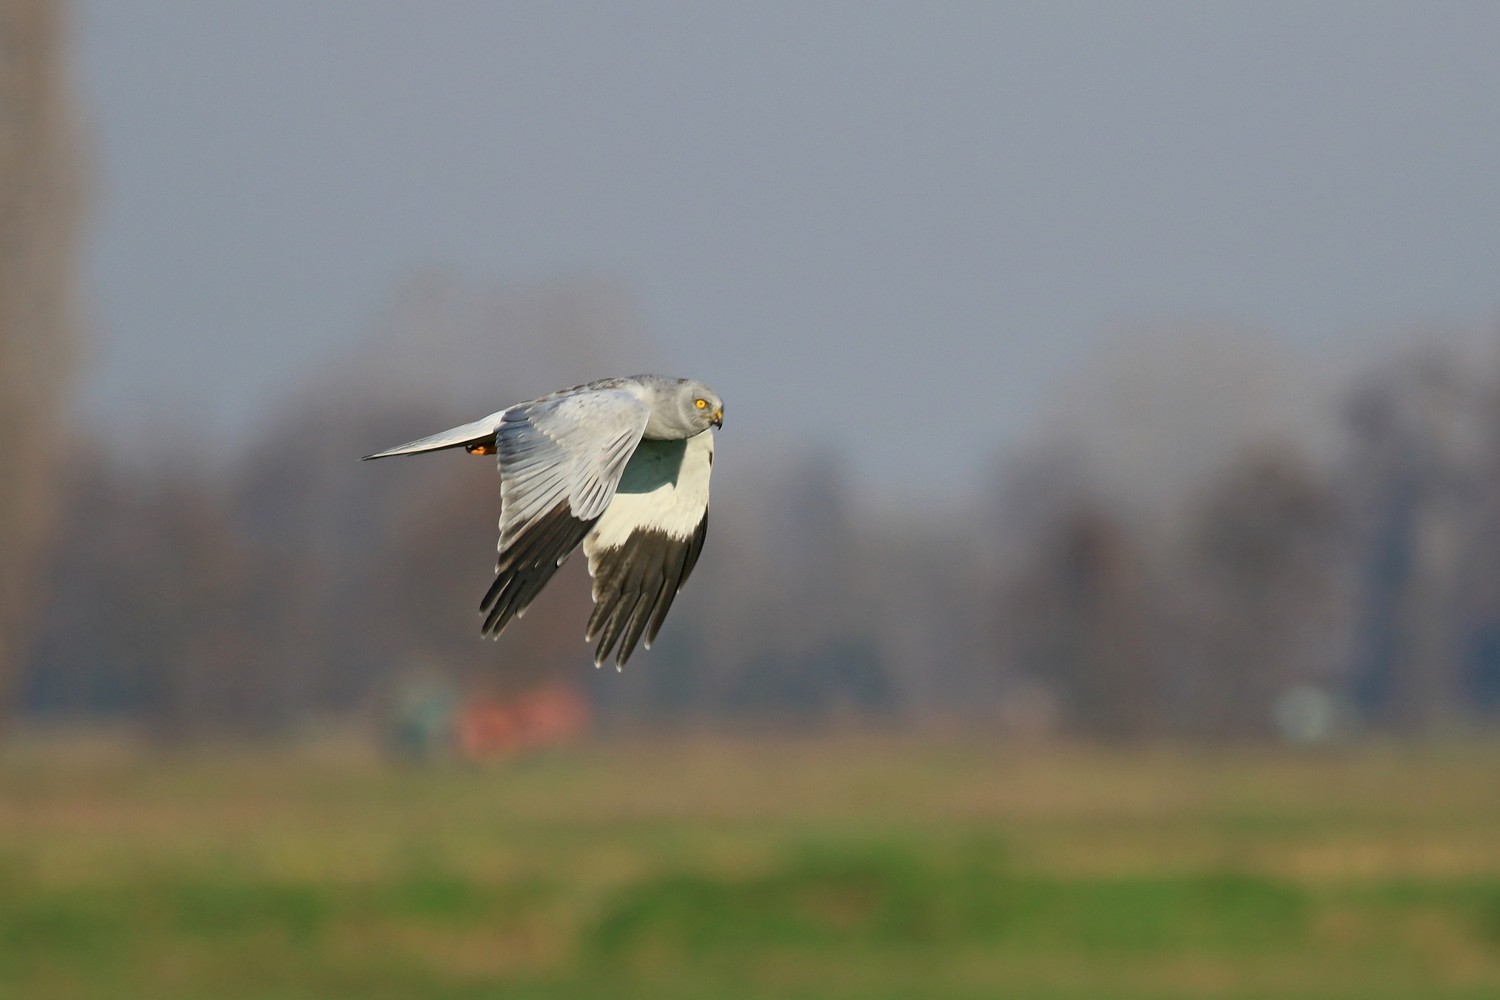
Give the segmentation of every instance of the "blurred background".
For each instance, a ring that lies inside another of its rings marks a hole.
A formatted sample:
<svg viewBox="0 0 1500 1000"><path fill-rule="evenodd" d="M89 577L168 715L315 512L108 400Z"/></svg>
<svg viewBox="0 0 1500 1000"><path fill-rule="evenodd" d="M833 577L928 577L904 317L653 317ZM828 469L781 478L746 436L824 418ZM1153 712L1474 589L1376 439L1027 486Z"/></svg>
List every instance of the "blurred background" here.
<svg viewBox="0 0 1500 1000"><path fill-rule="evenodd" d="M639 996L1500 996L1500 100L1500 7L1488 3L567 5L0 0L0 907L0 994L34 997ZM703 377L726 399L708 547L657 644L621 674L589 667L587 574L573 563L498 644L479 639L477 606L492 574L499 486L492 463L452 453L362 466L357 457L569 384L642 370Z"/></svg>

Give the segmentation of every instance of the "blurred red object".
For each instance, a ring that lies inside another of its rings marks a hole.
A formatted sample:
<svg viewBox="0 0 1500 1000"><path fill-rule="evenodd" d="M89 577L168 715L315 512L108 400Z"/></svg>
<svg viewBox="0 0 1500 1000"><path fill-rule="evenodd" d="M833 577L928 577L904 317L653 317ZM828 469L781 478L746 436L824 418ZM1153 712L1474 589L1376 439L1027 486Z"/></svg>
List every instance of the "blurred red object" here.
<svg viewBox="0 0 1500 1000"><path fill-rule="evenodd" d="M576 742L587 730L592 720L588 703L575 687L561 683L541 686L504 702L487 696L474 696L459 707L456 719L456 731L459 750L463 757L472 760L512 755Z"/></svg>

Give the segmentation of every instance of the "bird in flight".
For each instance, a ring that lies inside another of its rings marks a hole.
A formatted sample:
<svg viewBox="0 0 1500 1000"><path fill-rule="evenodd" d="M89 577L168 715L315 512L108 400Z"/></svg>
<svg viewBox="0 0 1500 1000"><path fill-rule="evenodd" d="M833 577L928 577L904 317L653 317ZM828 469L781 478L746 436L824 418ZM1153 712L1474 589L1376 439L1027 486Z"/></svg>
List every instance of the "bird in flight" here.
<svg viewBox="0 0 1500 1000"><path fill-rule="evenodd" d="M594 659L598 667L613 653L620 670L642 638L649 650L674 599L695 566L706 536L714 429L723 425L722 399L702 381L647 375L597 380L507 408L470 423L365 456L367 460L462 447L471 454L496 455L501 481L501 508L496 578L481 602L482 633L495 638L524 611L581 542L587 559L595 607L586 628L585 641L598 641Z"/></svg>

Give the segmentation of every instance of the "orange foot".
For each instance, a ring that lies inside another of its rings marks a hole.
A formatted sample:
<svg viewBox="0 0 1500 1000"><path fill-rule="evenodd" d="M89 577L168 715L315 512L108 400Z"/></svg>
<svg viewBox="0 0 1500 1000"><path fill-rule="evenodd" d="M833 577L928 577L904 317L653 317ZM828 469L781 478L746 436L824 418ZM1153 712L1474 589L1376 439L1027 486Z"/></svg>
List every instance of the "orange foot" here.
<svg viewBox="0 0 1500 1000"><path fill-rule="evenodd" d="M478 455L491 455L496 453L496 448L493 444L487 443L481 443L479 444L471 444L466 446L466 451L471 454Z"/></svg>

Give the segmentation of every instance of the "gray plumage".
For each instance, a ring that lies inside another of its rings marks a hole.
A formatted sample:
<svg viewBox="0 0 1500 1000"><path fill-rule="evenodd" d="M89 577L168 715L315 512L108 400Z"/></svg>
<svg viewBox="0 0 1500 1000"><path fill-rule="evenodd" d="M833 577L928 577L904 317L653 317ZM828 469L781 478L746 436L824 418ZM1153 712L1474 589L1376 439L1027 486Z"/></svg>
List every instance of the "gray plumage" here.
<svg viewBox="0 0 1500 1000"><path fill-rule="evenodd" d="M642 638L649 649L674 598L693 570L706 535L709 479L713 452L713 429L722 425L722 401L706 384L694 380L640 375L597 380L513 406L459 427L365 456L366 460L460 447L477 454L495 454L501 477L501 513L496 578L481 604L484 634L497 637L512 619L520 616L581 542L589 563L595 608L586 630L587 641L598 641L594 662L599 665L614 651L617 668L622 667Z"/></svg>

